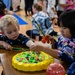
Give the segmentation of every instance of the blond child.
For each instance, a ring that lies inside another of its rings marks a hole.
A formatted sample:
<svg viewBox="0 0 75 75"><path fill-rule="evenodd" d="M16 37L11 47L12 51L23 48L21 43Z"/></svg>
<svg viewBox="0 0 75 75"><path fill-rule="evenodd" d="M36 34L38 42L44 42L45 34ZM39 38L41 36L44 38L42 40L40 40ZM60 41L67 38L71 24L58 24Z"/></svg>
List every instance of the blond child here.
<svg viewBox="0 0 75 75"><path fill-rule="evenodd" d="M24 35L20 33L19 32L19 27L17 19L13 16L11 15L6 15L4 16L0 19L0 30L2 31L2 35L0 35L0 45L2 45L5 49L12 50L13 49L12 45L19 45L17 44L25 46L30 47L35 44L28 38Z"/></svg>

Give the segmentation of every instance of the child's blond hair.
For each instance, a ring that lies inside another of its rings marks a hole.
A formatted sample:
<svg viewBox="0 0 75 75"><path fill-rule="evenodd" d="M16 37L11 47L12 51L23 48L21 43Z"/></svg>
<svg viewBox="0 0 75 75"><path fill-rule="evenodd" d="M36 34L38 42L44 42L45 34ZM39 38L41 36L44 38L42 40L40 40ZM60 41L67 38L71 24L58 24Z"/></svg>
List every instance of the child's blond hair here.
<svg viewBox="0 0 75 75"><path fill-rule="evenodd" d="M6 27L10 25L14 25L13 24L18 26L18 22L16 18L12 15L7 15L3 16L0 20L0 30L2 31L4 26L5 27Z"/></svg>

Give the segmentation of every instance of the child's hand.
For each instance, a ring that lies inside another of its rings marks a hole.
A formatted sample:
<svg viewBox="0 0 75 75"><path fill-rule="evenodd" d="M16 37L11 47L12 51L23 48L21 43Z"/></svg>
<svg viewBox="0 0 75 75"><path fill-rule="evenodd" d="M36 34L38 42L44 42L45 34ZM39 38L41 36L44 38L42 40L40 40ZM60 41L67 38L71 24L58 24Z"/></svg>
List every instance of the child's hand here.
<svg viewBox="0 0 75 75"><path fill-rule="evenodd" d="M31 46L30 49L30 50L38 52L40 52L42 46L38 45L34 44L36 45Z"/></svg>
<svg viewBox="0 0 75 75"><path fill-rule="evenodd" d="M49 35L45 35L46 36L43 36L41 41L43 42L41 43L47 43L45 42L50 43Z"/></svg>
<svg viewBox="0 0 75 75"><path fill-rule="evenodd" d="M7 43L6 42L2 42L2 46L6 49L8 50L12 50L13 47Z"/></svg>
<svg viewBox="0 0 75 75"><path fill-rule="evenodd" d="M53 40L55 40L53 36L47 35L46 34L47 38L51 41L52 44Z"/></svg>
<svg viewBox="0 0 75 75"><path fill-rule="evenodd" d="M53 36L47 35L46 35L50 40L54 39Z"/></svg>

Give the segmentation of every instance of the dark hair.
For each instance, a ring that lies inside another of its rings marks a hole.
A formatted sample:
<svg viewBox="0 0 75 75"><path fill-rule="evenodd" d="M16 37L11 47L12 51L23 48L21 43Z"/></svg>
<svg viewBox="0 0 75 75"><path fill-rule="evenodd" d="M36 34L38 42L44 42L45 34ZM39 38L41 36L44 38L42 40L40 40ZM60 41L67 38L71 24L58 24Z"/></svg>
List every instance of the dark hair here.
<svg viewBox="0 0 75 75"><path fill-rule="evenodd" d="M32 6L35 8L37 9L35 10L42 11L42 6L39 4L37 3Z"/></svg>
<svg viewBox="0 0 75 75"><path fill-rule="evenodd" d="M1 1L0 2L0 15L5 15L4 12L5 7L6 8L5 4Z"/></svg>
<svg viewBox="0 0 75 75"><path fill-rule="evenodd" d="M58 20L58 24L61 28L61 23L63 27L66 27L70 29L70 32L72 36L75 35L75 10L73 10L69 9L71 10L66 10L59 16Z"/></svg>

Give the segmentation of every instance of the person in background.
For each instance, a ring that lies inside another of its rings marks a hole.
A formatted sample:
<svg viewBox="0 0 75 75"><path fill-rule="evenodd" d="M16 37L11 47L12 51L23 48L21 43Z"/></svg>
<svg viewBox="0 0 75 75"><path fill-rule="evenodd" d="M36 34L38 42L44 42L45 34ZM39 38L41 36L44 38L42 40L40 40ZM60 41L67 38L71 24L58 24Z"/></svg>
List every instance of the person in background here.
<svg viewBox="0 0 75 75"><path fill-rule="evenodd" d="M41 9L45 12L47 12L47 4L46 6L47 2L46 0L38 0L38 3L42 6L44 7Z"/></svg>
<svg viewBox="0 0 75 75"><path fill-rule="evenodd" d="M7 9L10 10L11 6L11 0L2 0L4 4L5 4Z"/></svg>
<svg viewBox="0 0 75 75"><path fill-rule="evenodd" d="M32 17L32 26L33 26L32 30L28 30L26 33L27 35L34 39L35 39L36 36L39 36L39 39L40 41L43 35L42 33L46 34L44 35L48 34L54 36L52 35L57 35L57 32L54 31L52 26L50 22L50 18L49 18L48 14L42 11L42 6L36 3L37 4L34 4L32 8L33 10L34 15Z"/></svg>
<svg viewBox="0 0 75 75"><path fill-rule="evenodd" d="M0 2L0 18L6 14L5 9L6 9L6 5L1 1Z"/></svg>
<svg viewBox="0 0 75 75"><path fill-rule="evenodd" d="M75 9L75 0L67 0L66 4L73 4L71 5L66 7L66 10L71 9Z"/></svg>
<svg viewBox="0 0 75 75"><path fill-rule="evenodd" d="M55 8L56 0L48 0L48 4L47 11L48 15L49 15L53 25L54 27L56 25L58 16L57 17L57 12Z"/></svg>
<svg viewBox="0 0 75 75"><path fill-rule="evenodd" d="M14 13L6 8L6 6L3 2L3 1L0 0L0 18L5 15L8 14L9 14L13 15Z"/></svg>
<svg viewBox="0 0 75 75"><path fill-rule="evenodd" d="M34 2L34 4L38 2L38 0L34 0L33 4Z"/></svg>
<svg viewBox="0 0 75 75"><path fill-rule="evenodd" d="M66 62L70 64L74 62L75 62L75 10L67 10L65 11L59 16L58 21L58 25L60 26L60 30L62 35L58 38L58 41L55 41L54 39L54 47L56 48L52 49L54 48L50 48L43 46L37 45L36 47L32 46L31 49L32 50L38 52L43 51L47 53L56 58L61 59L61 60ZM54 38L50 36L49 35L50 40L53 40Z"/></svg>
<svg viewBox="0 0 75 75"><path fill-rule="evenodd" d="M71 4L66 4L67 0L58 0L58 4L56 8L56 10L57 12L58 18L60 14L64 11L67 6L74 5L70 3Z"/></svg>
<svg viewBox="0 0 75 75"><path fill-rule="evenodd" d="M29 15L33 15L32 6L34 2L34 0L25 0L25 16L27 17Z"/></svg>
<svg viewBox="0 0 75 75"><path fill-rule="evenodd" d="M18 11L18 7L20 6L20 0L12 0L12 7L14 12Z"/></svg>
<svg viewBox="0 0 75 75"><path fill-rule="evenodd" d="M35 45L33 41L28 38L24 35L20 33L19 32L19 27L17 19L12 15L7 15L3 16L0 20L0 30L2 31L2 35L0 35L0 45L2 45L5 49L10 50L14 49L13 48L13 45L21 45L25 47L29 47L29 48L34 45Z"/></svg>

